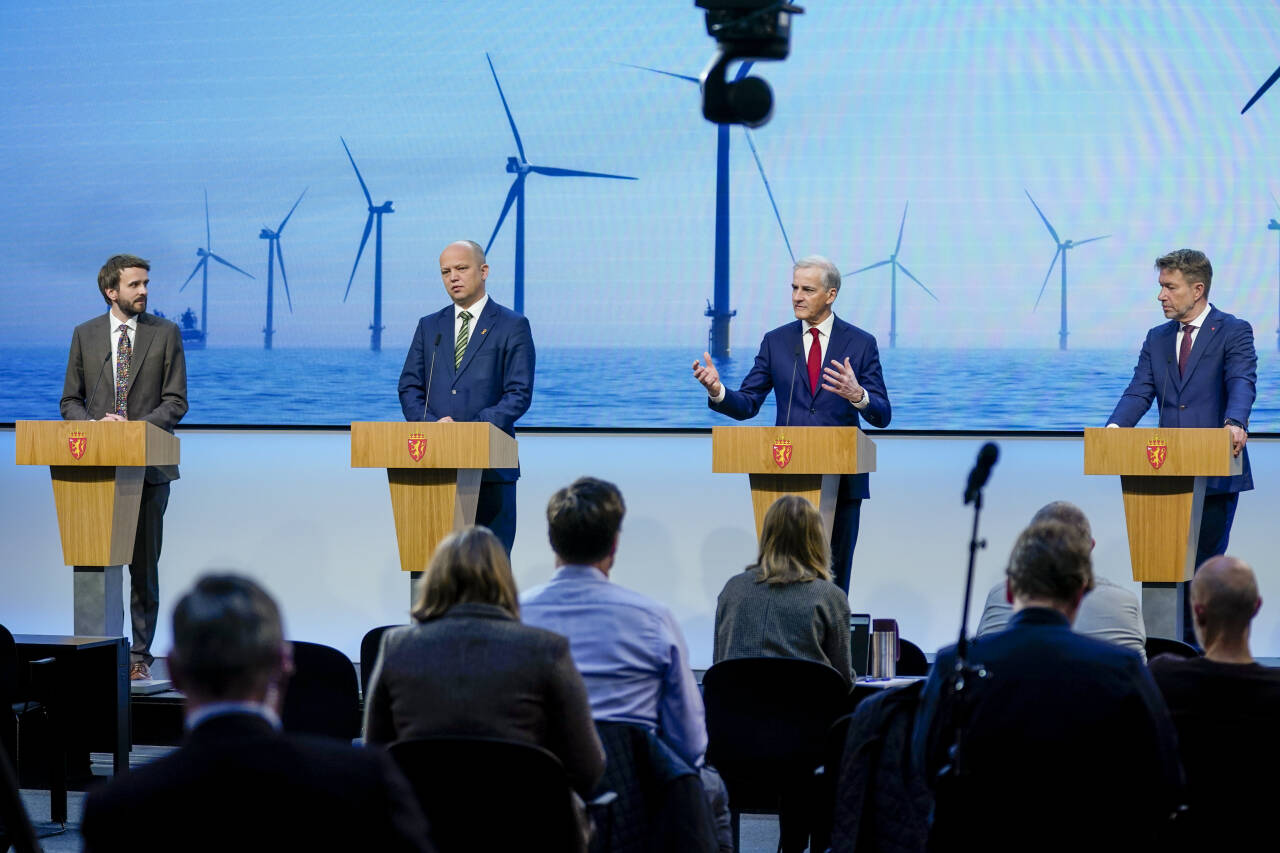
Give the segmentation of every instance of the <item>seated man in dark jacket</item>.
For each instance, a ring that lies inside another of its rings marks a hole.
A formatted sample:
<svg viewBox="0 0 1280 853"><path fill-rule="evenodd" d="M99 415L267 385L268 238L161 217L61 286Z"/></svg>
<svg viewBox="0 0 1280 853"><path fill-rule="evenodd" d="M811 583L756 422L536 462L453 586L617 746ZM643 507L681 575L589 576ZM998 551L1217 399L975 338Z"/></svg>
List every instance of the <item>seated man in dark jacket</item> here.
<svg viewBox="0 0 1280 853"><path fill-rule="evenodd" d="M1093 585L1089 540L1061 522L1039 522L1024 530L1015 544L1005 571L1015 612L1007 630L979 638L969 646L968 663L979 671L965 677L962 690L955 692L956 647L943 648L926 686L911 746L919 770L934 783L936 804L929 842L931 849L1044 850L1138 849L1147 849L1181 801L1181 777L1173 728L1167 710L1145 666L1135 652L1073 632L1070 627L1082 598Z"/></svg>
<svg viewBox="0 0 1280 853"><path fill-rule="evenodd" d="M386 851L431 851L425 819L408 785L384 750L359 748L327 739L282 735L278 713L292 661L277 605L261 587L245 577L206 576L177 603L173 616L174 647L168 660L174 683L185 693L187 736L178 750L89 794L81 827L86 851L141 849L151 844L183 851L373 850Z"/></svg>

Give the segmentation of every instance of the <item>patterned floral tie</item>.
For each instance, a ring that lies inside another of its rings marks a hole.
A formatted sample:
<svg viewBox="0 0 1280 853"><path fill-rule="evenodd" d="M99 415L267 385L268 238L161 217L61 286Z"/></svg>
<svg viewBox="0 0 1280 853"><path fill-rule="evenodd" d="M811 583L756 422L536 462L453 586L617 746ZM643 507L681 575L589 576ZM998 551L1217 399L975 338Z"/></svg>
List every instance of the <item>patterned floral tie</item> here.
<svg viewBox="0 0 1280 853"><path fill-rule="evenodd" d="M116 355L115 414L126 417L127 409L127 391L130 373L130 367L132 352L132 347L126 324L121 324L118 329L119 333Z"/></svg>
<svg viewBox="0 0 1280 853"><path fill-rule="evenodd" d="M459 367L469 341L470 320L472 319L472 315L467 311L463 310L458 314L462 321L456 340L454 357L455 361L455 370Z"/></svg>

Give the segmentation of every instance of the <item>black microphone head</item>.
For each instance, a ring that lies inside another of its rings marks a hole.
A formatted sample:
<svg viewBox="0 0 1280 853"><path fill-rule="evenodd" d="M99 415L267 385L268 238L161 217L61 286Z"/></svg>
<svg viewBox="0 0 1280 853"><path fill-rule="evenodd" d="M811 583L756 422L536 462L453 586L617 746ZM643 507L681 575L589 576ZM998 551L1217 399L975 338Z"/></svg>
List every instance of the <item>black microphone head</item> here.
<svg viewBox="0 0 1280 853"><path fill-rule="evenodd" d="M801 344L797 343L793 352L793 356L799 358L802 354L802 348Z"/></svg>
<svg viewBox="0 0 1280 853"><path fill-rule="evenodd" d="M977 464L988 469L993 466L998 459L999 453L998 446L992 442L987 442L981 448L978 455Z"/></svg>
<svg viewBox="0 0 1280 853"><path fill-rule="evenodd" d="M442 333L437 333L433 347L434 346L439 346L442 338Z"/></svg>

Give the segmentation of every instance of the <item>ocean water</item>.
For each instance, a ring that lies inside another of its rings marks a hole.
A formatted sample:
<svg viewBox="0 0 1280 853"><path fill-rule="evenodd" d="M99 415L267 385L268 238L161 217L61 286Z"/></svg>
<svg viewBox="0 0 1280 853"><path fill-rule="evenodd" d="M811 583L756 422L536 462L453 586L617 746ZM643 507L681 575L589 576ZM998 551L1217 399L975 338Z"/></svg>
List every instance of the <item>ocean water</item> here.
<svg viewBox="0 0 1280 853"><path fill-rule="evenodd" d="M1130 378L1137 350L1105 350L899 349L880 352L893 412L891 428L913 430L1070 430L1103 425ZM188 425L343 425L355 420L401 420L396 389L404 353L345 349L213 349L188 351ZM703 428L731 422L707 409L703 388L692 378L691 364L702 353L696 347L611 349L539 348L533 404L518 427ZM67 352L60 347L0 348L0 420L57 419ZM1252 412L1251 432L1280 432L1280 356L1271 351L1259 352L1258 397ZM734 388L751 366L755 350L717 364L726 383ZM772 400L761 411L754 423L774 422Z"/></svg>

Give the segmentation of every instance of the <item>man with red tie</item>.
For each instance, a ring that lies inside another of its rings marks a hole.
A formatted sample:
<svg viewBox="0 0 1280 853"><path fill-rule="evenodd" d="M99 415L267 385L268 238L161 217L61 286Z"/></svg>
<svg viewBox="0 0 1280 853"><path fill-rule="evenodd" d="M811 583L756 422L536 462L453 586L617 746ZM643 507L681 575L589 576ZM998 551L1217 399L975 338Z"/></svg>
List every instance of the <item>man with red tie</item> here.
<svg viewBox="0 0 1280 853"><path fill-rule="evenodd" d="M707 390L709 407L739 421L754 417L772 390L777 404L777 424L781 426L860 426L863 418L872 426L885 428L891 420L891 406L883 379L875 336L836 317L831 309L840 289L841 277L834 263L818 255L802 258L794 264L790 298L796 320L766 333L752 368L737 391L724 387L708 353L704 353L705 363L693 362L693 374ZM848 592L852 558L857 538L862 500L869 497L868 474L841 476L833 527L831 549L833 580Z"/></svg>

